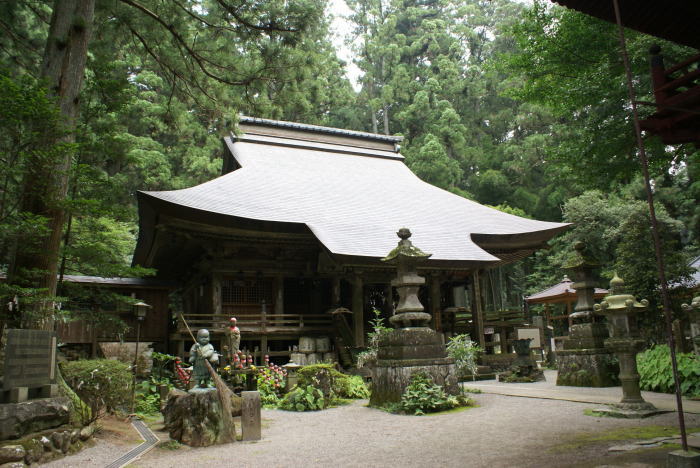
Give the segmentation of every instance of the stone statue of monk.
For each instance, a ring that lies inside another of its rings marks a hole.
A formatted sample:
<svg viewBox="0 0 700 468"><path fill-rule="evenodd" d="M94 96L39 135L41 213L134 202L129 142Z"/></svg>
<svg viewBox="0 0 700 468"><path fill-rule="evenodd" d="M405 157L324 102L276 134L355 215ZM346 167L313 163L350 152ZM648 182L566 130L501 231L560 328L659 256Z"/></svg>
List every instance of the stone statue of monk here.
<svg viewBox="0 0 700 468"><path fill-rule="evenodd" d="M213 364L217 364L219 360L218 355L214 349L213 345L209 343L210 337L208 329L200 329L197 333L197 342L192 347L190 351L189 362L193 364L192 380L198 388L207 388L211 387L211 377L205 361L207 360Z"/></svg>

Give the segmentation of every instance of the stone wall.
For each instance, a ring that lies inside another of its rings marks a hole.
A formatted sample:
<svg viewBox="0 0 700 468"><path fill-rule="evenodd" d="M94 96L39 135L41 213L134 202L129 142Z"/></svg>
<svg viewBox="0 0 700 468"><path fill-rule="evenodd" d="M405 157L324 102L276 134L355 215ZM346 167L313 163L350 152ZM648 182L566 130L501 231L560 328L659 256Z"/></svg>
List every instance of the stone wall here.
<svg viewBox="0 0 700 468"><path fill-rule="evenodd" d="M58 458L80 451L87 443L91 443L93 428L89 426L81 429L68 426L39 432L17 440L0 442L0 465L4 467L6 463L18 463L16 466L45 463Z"/></svg>

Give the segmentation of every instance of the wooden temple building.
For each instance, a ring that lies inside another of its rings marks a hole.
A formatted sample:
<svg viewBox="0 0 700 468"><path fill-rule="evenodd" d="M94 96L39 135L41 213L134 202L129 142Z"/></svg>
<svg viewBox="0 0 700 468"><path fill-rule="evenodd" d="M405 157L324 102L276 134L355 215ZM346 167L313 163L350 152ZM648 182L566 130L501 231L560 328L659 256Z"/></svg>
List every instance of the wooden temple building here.
<svg viewBox="0 0 700 468"><path fill-rule="evenodd" d="M138 193L140 231L133 264L157 269L159 279L178 282L182 303L174 307L193 329L208 327L213 333L213 342L220 338L230 317L237 317L244 347L283 361L302 336L328 336L341 354L363 345L375 307L387 318L392 312L394 297L390 283L396 271L379 260L397 245L396 231L405 226L411 230L413 244L432 255L419 271L428 279L420 298L433 317L432 327L443 330L443 310L454 306L454 289L471 291L473 308L472 333L483 340L483 322L480 318L479 282L474 280L482 270L520 260L542 246L567 225L526 219L497 211L425 183L408 169L399 150L400 137L365 133L279 121L241 117L238 134L224 138L223 174L214 180L183 190ZM169 335L170 351L183 355L191 340L182 323Z"/></svg>

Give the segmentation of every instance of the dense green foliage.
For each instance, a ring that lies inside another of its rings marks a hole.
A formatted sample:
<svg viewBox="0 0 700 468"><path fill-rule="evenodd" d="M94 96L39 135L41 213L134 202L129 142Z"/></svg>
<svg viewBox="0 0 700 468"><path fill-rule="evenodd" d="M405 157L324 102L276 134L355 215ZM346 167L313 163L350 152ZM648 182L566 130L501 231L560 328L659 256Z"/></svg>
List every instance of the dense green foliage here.
<svg viewBox="0 0 700 468"><path fill-rule="evenodd" d="M279 408L284 410L293 411L311 411L324 409L329 405L321 390L311 385L305 386L297 386L288 393L284 397L280 403Z"/></svg>
<svg viewBox="0 0 700 468"><path fill-rule="evenodd" d="M350 0L354 60L362 74L354 91L330 39L326 0L263 0L253 3L236 0L207 0L200 2L141 0L97 1L77 121L71 126L56 106L53 91L40 79L52 12L62 0L40 2L24 0L0 4L0 164L0 263L12 279L0 287L0 297L18 298L10 313L3 308L0 325L31 323L32 303L64 303L62 309L50 311L62 320L83 319L116 333L123 332L123 324L80 304L128 302L102 291L81 292L59 281L63 274L139 276L154 273L130 266L137 230L135 191L179 189L217 177L221 167L221 136L235 130L238 114L405 135L403 153L410 168L422 179L460 195L520 216L575 223L573 228L532 259L488 272L487 302L493 309L519 305L519 297L558 282L573 239L585 240L603 265L601 284L615 269L624 277L632 293L653 303L645 324L650 338L660 338L655 266L615 28L609 24L540 0L529 6L512 0ZM700 150L690 145L664 145L654 138L646 138L670 281L684 281L686 260L700 251ZM18 259L45 256L40 245L51 229L49 214L22 205L26 194L38 194L64 215L58 259L59 287L55 294L41 286L39 269L23 268ZM629 31L627 37L634 81L639 100L651 100L647 50L652 42L660 42L668 65L692 55L688 49ZM39 165L49 167L67 159L70 167L39 183L31 178ZM378 323L358 364L371 363L384 324ZM65 182L66 196L55 196L48 189L53 182ZM65 297L79 298L65 305Z"/></svg>
<svg viewBox="0 0 700 468"><path fill-rule="evenodd" d="M640 376L640 387L645 390L669 393L675 392L675 386L673 377L669 347L665 345L657 345L637 355L637 363ZM695 397L700 396L700 362L694 353L676 353L682 395Z"/></svg>
<svg viewBox="0 0 700 468"><path fill-rule="evenodd" d="M414 415L422 415L428 413L443 411L461 406L468 406L472 404L471 400L463 395L456 396L447 394L442 387L434 383L430 376L421 372L417 372L411 376L411 379L403 394L400 402L395 409L401 412Z"/></svg>
<svg viewBox="0 0 700 468"><path fill-rule="evenodd" d="M98 359L100 360L82 360L65 362L61 364L61 372L66 382L86 405L86 409L81 416L83 425L87 425L101 417L107 412L113 412L119 409L123 409L128 403L131 394L132 374L129 365L116 360Z"/></svg>
<svg viewBox="0 0 700 468"><path fill-rule="evenodd" d="M343 399L360 399L369 398L369 391L361 377L344 374L340 372L331 364L315 364L300 368L297 373L298 377L297 385L288 392L279 403L279 408L292 411L320 410L341 403Z"/></svg>
<svg viewBox="0 0 700 468"><path fill-rule="evenodd" d="M447 345L448 356L454 359L458 374L463 377L469 375L474 376L477 372L477 361L479 354L484 351L474 342L470 339L469 335L463 334L451 337Z"/></svg>

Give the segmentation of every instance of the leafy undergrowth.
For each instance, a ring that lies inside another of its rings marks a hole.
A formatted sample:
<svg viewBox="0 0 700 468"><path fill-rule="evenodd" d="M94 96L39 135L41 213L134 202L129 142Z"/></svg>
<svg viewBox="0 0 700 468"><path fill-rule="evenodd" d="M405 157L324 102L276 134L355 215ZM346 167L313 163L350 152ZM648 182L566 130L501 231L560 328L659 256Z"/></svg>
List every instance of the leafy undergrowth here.
<svg viewBox="0 0 700 468"><path fill-rule="evenodd" d="M473 406L474 402L464 394L456 395L447 394L442 386L438 385L433 381L432 377L422 372L417 372L411 376L411 379L402 396L400 402L388 405L386 410L393 413L397 413L413 415L422 415L430 413L443 413L450 410Z"/></svg>

